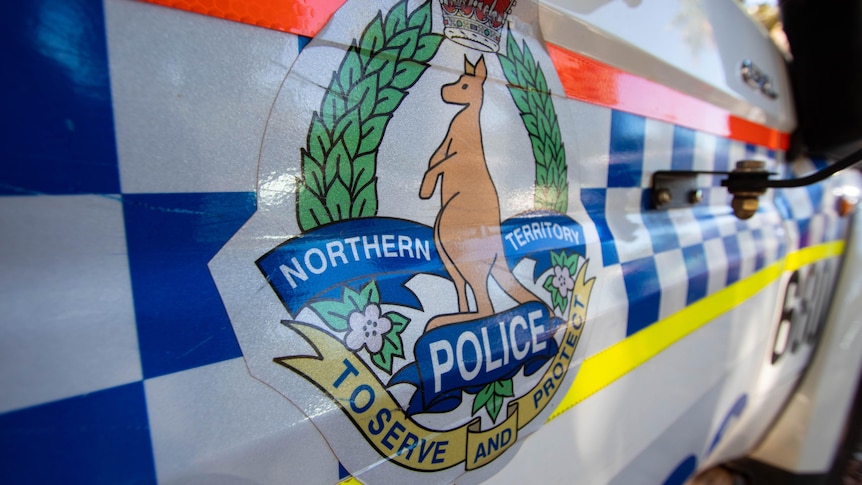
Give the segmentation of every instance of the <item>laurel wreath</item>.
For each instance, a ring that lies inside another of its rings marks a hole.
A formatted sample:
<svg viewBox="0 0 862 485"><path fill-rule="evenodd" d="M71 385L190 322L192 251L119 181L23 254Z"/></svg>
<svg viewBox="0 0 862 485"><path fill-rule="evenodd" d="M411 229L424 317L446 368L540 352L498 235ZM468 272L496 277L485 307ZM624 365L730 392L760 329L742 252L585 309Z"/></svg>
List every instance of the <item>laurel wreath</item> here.
<svg viewBox="0 0 862 485"><path fill-rule="evenodd" d="M314 111L307 136L306 147L301 149L301 167L302 179L297 188L297 219L304 232L335 221L376 215L378 203L376 183L377 152L387 125L395 111L413 86L429 66L427 62L435 55L443 38L440 34L431 32L432 24L431 3L427 2L408 14L407 0L403 0L392 7L384 17L381 10L367 26L358 41L354 39L339 67L333 74L318 111Z"/></svg>
<svg viewBox="0 0 862 485"><path fill-rule="evenodd" d="M545 77L540 65L536 62L526 42L522 42L523 48L519 47L510 31L506 45L506 54L497 53L508 83L508 89L519 111L530 138L536 166L535 208L540 209L551 209L564 214L568 206L568 181L565 148L562 142L558 120Z"/></svg>

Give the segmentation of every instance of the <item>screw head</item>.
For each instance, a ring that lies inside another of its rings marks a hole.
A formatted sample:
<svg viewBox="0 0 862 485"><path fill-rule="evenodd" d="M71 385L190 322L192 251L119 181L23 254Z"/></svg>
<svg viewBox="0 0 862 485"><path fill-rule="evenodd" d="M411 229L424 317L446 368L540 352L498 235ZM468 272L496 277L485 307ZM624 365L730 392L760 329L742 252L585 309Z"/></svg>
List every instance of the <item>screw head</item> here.
<svg viewBox="0 0 862 485"><path fill-rule="evenodd" d="M697 204L701 202L703 199L703 190L701 189L694 189L696 190L692 190L689 194L689 202L693 204Z"/></svg>
<svg viewBox="0 0 862 485"><path fill-rule="evenodd" d="M666 188L663 188L658 190L655 194L655 201L657 205L663 205L668 204L672 199L671 191Z"/></svg>

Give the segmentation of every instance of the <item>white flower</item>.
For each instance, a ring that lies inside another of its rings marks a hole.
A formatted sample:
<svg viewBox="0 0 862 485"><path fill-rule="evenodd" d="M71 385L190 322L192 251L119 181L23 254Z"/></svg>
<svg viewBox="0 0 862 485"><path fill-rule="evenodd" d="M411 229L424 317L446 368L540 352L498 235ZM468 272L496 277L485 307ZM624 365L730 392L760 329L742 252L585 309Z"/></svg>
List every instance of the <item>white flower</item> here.
<svg viewBox="0 0 862 485"><path fill-rule="evenodd" d="M349 315L348 319L350 330L346 338L346 344L352 350L358 350L365 346L371 354L377 353L381 350L383 342L383 335L387 333L392 327L392 323L390 319L380 315L380 307L376 304L369 304L363 312L353 312Z"/></svg>
<svg viewBox="0 0 862 485"><path fill-rule="evenodd" d="M567 268L564 268L560 266L556 266L553 268L554 274L551 285L557 288L563 298L567 298L569 291L573 290L575 285L572 277Z"/></svg>

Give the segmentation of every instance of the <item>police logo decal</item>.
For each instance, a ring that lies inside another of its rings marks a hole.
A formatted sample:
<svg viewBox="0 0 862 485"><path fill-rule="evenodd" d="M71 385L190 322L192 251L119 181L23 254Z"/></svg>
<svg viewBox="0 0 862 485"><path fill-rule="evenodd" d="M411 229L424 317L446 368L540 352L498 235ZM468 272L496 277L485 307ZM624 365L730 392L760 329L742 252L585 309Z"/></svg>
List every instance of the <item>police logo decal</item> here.
<svg viewBox="0 0 862 485"><path fill-rule="evenodd" d="M568 167L558 119L543 67L556 74L528 22L512 21L533 16L531 2L437 0L394 3L355 0L347 3L302 54L283 85L262 147L258 213L211 263L251 372L289 398L313 420L348 471L371 479L413 476L452 480L475 469L493 472L509 460L520 438L540 427L566 391L581 360L575 356L584 329L592 286L582 227L565 214L569 206ZM268 285L282 308L261 301L255 317L244 316L249 305L227 279L255 247L261 248L256 257L257 285ZM273 234L286 234L273 249Z"/></svg>

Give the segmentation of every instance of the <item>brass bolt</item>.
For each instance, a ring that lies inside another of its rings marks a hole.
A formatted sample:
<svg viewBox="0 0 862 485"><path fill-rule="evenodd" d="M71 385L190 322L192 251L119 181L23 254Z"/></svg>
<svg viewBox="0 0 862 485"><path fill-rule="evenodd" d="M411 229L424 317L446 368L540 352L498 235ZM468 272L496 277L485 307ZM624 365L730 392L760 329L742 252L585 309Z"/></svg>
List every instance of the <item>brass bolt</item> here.
<svg viewBox="0 0 862 485"><path fill-rule="evenodd" d="M733 192L733 198L731 204L734 213L737 218L744 220L751 218L757 211L759 207L759 197L764 194L766 190L755 190L739 191ZM766 166L765 162L757 160L742 160L737 162L734 172L763 172Z"/></svg>
<svg viewBox="0 0 862 485"><path fill-rule="evenodd" d="M740 219L745 220L750 218L757 212L759 205L759 199L757 196L745 195L737 195L733 197L731 205L736 216Z"/></svg>
<svg viewBox="0 0 862 485"><path fill-rule="evenodd" d="M703 190L701 189L694 189L696 190L692 190L689 194L689 202L692 204L696 204L700 203L703 199Z"/></svg>
<svg viewBox="0 0 862 485"><path fill-rule="evenodd" d="M667 204L671 202L672 198L671 192L666 188L662 188L657 191L655 195L655 200L657 205L661 206Z"/></svg>

